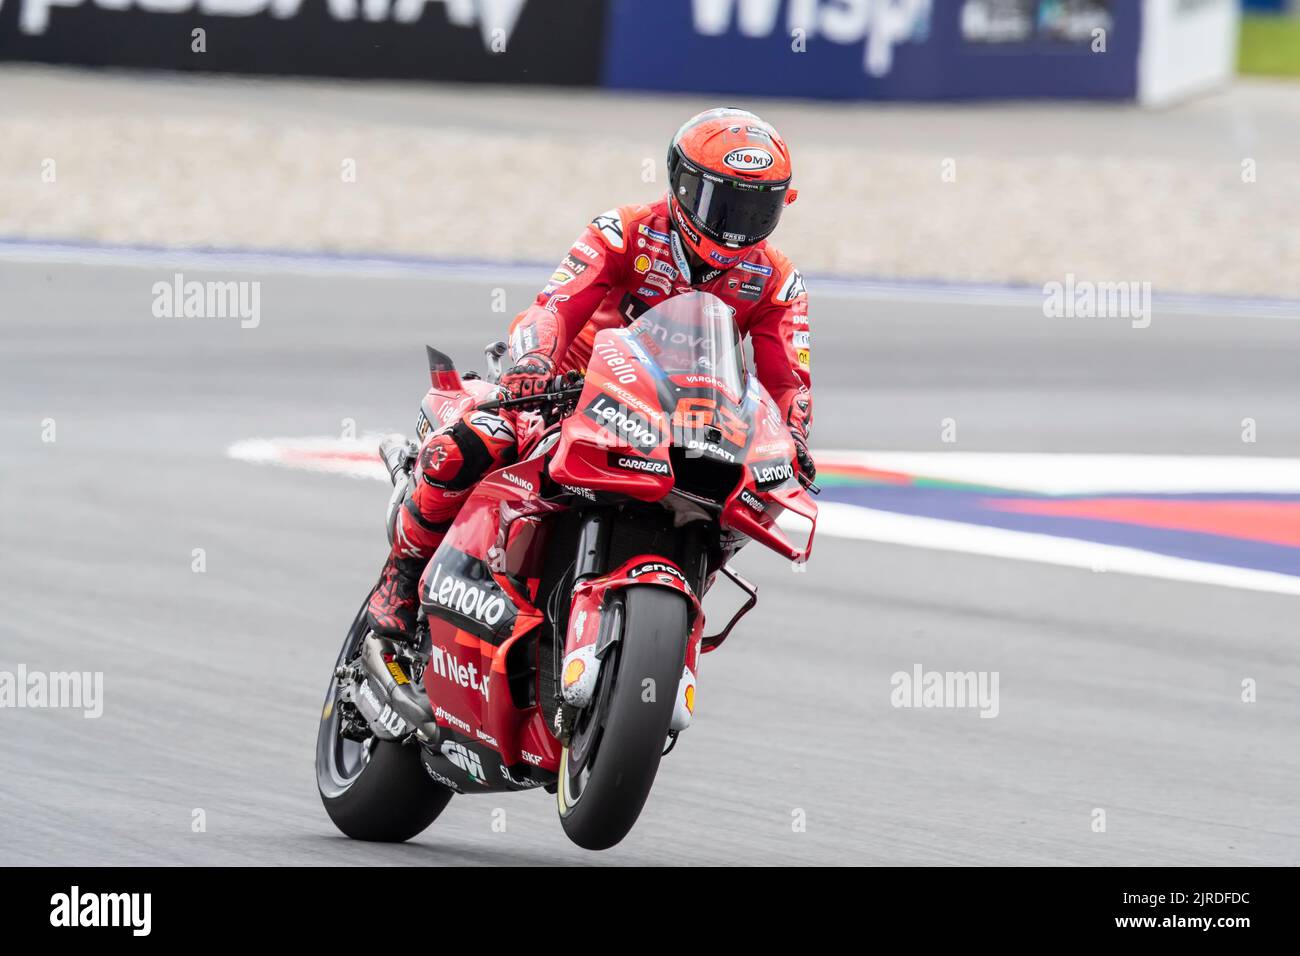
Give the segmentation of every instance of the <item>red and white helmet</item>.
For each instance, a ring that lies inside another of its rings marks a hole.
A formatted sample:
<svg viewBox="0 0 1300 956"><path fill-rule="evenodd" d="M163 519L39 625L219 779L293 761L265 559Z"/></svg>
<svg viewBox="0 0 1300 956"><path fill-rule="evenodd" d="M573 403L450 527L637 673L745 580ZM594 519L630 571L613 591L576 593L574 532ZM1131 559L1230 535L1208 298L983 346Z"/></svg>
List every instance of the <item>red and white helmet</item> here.
<svg viewBox="0 0 1300 956"><path fill-rule="evenodd" d="M731 108L720 108L704 111L686 122L672 138L667 157L671 217L683 242L704 262L714 267L727 267L739 260L747 248L769 236L777 225L784 207L794 201L798 191L790 188L792 169L786 144L774 128L749 111Z"/></svg>

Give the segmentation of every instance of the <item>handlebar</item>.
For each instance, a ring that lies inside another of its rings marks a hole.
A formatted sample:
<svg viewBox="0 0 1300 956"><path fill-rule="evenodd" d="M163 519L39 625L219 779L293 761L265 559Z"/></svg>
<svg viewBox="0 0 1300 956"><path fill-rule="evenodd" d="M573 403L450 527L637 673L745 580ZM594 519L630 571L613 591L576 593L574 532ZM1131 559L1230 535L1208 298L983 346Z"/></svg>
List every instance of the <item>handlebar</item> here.
<svg viewBox="0 0 1300 956"><path fill-rule="evenodd" d="M518 407L528 405L536 405L557 404L562 401L577 397L582 391L582 385L549 391L536 395L513 398L489 400L476 406L479 411L492 411L503 408Z"/></svg>

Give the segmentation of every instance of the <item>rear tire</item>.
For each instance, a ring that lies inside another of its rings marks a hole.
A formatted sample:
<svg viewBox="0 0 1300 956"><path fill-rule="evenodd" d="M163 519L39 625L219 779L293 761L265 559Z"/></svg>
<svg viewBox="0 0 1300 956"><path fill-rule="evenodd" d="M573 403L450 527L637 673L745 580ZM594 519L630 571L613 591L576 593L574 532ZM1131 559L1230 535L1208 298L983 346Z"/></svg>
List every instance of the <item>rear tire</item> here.
<svg viewBox="0 0 1300 956"><path fill-rule="evenodd" d="M318 731L316 766L318 790L328 815L339 830L352 839L382 842L402 842L421 833L441 813L454 793L431 779L425 771L418 746L371 738L363 743L340 737L339 688L333 677L327 690ZM366 623L367 597L351 626L336 663L343 664L353 661L368 630Z"/></svg>
<svg viewBox="0 0 1300 956"><path fill-rule="evenodd" d="M587 732L595 735L580 766L576 766L568 746L562 751L557 792L559 814L565 832L575 844L591 850L604 850L620 842L635 824L653 785L667 736L684 663L688 630L688 609L685 599L667 588L645 585L626 588L615 598L623 602L622 636L606 653L591 706L577 718L597 721ZM643 700L646 679L654 680L654 700Z"/></svg>
<svg viewBox="0 0 1300 956"><path fill-rule="evenodd" d="M350 785L336 796L321 795L326 811L338 829L350 838L378 842L403 842L419 834L430 825L446 806L453 795L452 791L434 782L425 771L416 745L405 746L396 742L377 740L362 771Z"/></svg>

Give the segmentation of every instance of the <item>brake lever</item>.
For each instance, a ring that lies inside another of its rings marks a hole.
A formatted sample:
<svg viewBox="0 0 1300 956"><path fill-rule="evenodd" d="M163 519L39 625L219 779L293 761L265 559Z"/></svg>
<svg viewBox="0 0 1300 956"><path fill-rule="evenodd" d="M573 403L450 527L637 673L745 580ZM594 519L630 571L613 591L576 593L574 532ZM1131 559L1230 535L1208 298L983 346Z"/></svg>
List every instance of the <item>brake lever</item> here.
<svg viewBox="0 0 1300 956"><path fill-rule="evenodd" d="M821 494L821 488L813 481L800 472L797 475L799 481L810 494L815 496Z"/></svg>
<svg viewBox="0 0 1300 956"><path fill-rule="evenodd" d="M558 404L562 399L575 398L582 393L582 385L571 388L545 392L538 395L504 399L493 399L475 406L476 410L483 411L494 411L499 409L532 405Z"/></svg>

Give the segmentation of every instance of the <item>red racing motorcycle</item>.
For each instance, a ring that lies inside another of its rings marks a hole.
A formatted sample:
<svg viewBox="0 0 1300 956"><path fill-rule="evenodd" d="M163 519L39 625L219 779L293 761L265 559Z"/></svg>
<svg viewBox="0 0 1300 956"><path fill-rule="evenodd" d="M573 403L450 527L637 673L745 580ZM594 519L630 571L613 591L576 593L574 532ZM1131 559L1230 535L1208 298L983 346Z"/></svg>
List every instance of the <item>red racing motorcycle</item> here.
<svg viewBox="0 0 1300 956"><path fill-rule="evenodd" d="M694 718L700 655L716 649L757 601L757 591L727 563L751 539L796 562L808 559L818 511L794 462L795 448L774 401L746 368L744 350L729 307L706 292L667 299L622 328L599 332L585 378L562 383L540 398L513 401L474 373L458 374L449 358L429 348L431 388L422 402L417 436L455 420L469 408L520 407L520 460L487 475L472 491L420 580L421 609L413 643L386 640L367 629L363 603L340 652L319 727L316 765L319 790L329 816L344 834L362 840L402 841L424 831L454 795L544 788L556 794L562 827L573 842L590 850L612 847L630 831L646 802L661 760ZM706 635L701 599L720 573L742 589L747 600L720 631ZM394 481L389 528L410 477L417 444L392 435L379 448ZM776 523L786 511L804 519L808 536L800 547ZM487 351L496 378L505 346L498 342Z"/></svg>

